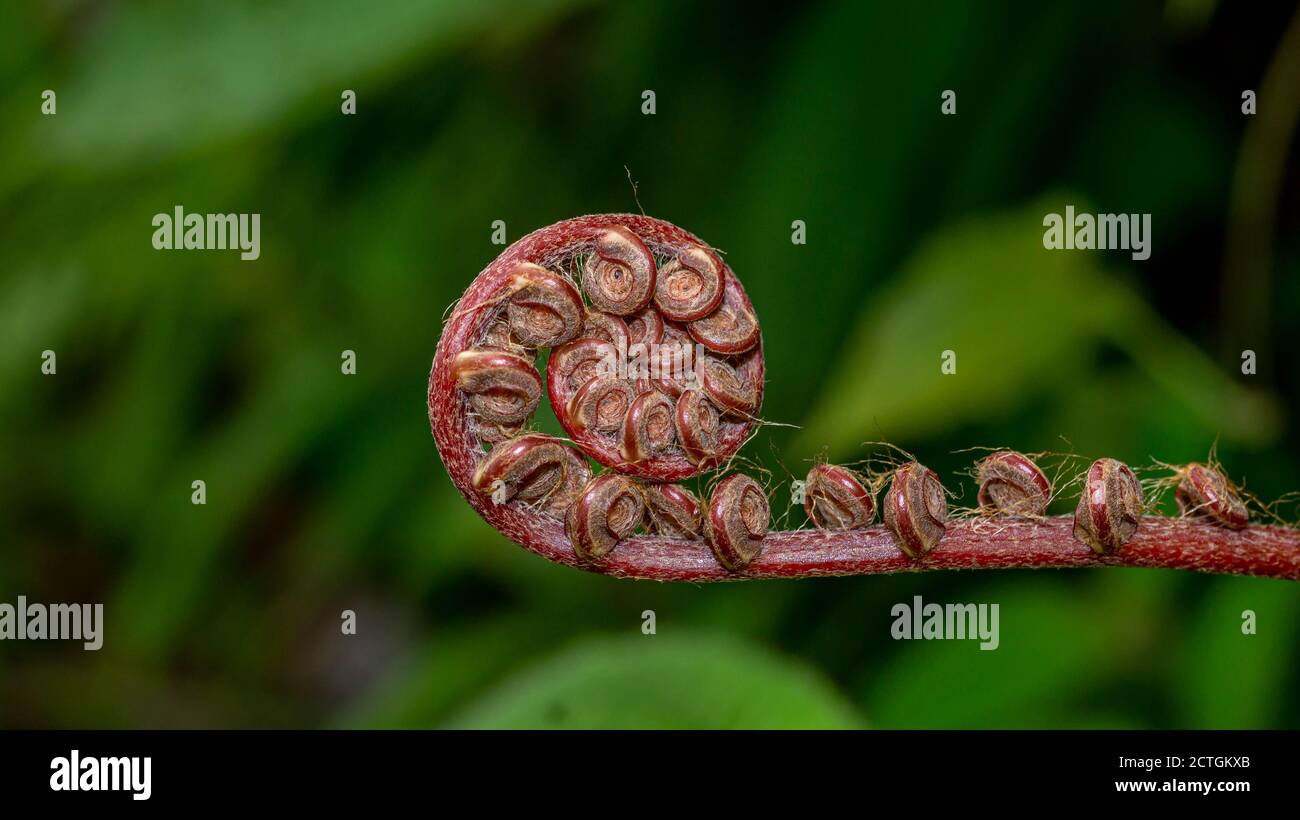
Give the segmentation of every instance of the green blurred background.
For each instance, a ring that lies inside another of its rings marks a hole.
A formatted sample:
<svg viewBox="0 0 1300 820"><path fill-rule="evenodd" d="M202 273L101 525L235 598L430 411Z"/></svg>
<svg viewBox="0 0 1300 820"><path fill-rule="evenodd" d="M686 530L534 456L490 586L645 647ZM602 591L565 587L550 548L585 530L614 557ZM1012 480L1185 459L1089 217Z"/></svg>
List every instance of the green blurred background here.
<svg viewBox="0 0 1300 820"><path fill-rule="evenodd" d="M1289 3L936 3L456 2L358 3L342 0L153 3L5 2L0 68L0 601L105 602L104 649L54 642L0 643L0 724L12 727L562 726L1276 727L1300 725L1300 588L1291 583L1138 570L950 573L693 586L620 581L549 564L496 536L455 493L429 436L423 393L444 310L500 248L490 243L491 222L503 219L510 239L574 214L636 210L629 171L646 212L685 227L726 251L763 321L769 377L764 416L800 427L767 429L747 450L784 479L820 453L852 461L867 440L887 439L911 450L958 488L974 444L1116 456L1135 464L1203 459L1214 442L1227 469L1266 499L1300 488L1296 327L1300 325L1300 208L1295 127L1300 101L1296 9ZM262 258L242 263L235 252L154 252L150 218L179 204L194 212L260 212ZM1042 250L1043 214L1076 209L1153 214L1152 257ZM999 603L1002 643L891 641L889 607L919 594L927 601ZM958 351L958 375L939 375L942 350ZM1242 89L1259 92L1258 115L1241 114ZM940 116L940 93L957 91L957 116ZM341 90L357 91L357 115L340 115ZM342 350L357 351L358 375L340 375ZM1239 374L1244 348L1258 352L1258 374ZM40 93L57 91L57 115L40 116ZM357 612L358 635L339 634L343 609ZM192 480L207 481L207 506L190 504ZM1258 635L1241 635L1242 610L1258 613ZM57 351L58 375L40 374L44 349ZM642 611L656 611L657 635L641 634ZM807 245L789 241L795 219L807 222ZM657 114L640 113L645 89L656 91Z"/></svg>

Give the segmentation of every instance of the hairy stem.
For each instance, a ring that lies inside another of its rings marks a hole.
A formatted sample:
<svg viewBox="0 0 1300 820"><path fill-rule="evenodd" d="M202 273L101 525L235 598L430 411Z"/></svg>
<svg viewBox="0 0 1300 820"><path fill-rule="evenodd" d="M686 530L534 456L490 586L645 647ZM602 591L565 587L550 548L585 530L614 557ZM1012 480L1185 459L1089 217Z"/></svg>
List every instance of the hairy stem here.
<svg viewBox="0 0 1300 820"><path fill-rule="evenodd" d="M608 557L594 563L577 560L559 522L536 522L523 532L510 523L504 534L547 559L614 576L669 581L718 581L744 579L873 574L950 569L1024 569L1111 566L1162 568L1300 580L1300 531L1276 526L1254 526L1232 531L1204 521L1146 516L1131 541L1110 554L1100 556L1072 536L1072 517L1066 516L1037 520L975 519L950 523L939 545L920 559L908 559L895 544L894 536L884 526L848 531L803 530L770 532L764 539L762 554L741 573L731 573L720 566L702 541L644 535L623 541Z"/></svg>
<svg viewBox="0 0 1300 820"><path fill-rule="evenodd" d="M499 504L475 488L473 475L486 454L469 417L467 395L457 387L456 358L488 330L488 320L519 263L562 267L581 254L589 254L611 226L625 226L641 238L657 256L669 257L704 244L686 231L652 218L625 214L581 217L538 230L512 245L476 278L452 312L439 341L428 386L429 418L439 453L455 486L488 524L508 538L546 559L607 575L668 581L704 581L887 573L947 569L1061 568L1105 565L1165 568L1300 580L1300 530L1262 525L1230 530L1201 518L1142 517L1132 539L1101 556L1074 537L1072 517L1033 519L983 517L949 522L935 546L923 556L912 560L899 549L894 535L883 525L844 531L807 530L768 532L762 539L762 554L739 570L725 570L703 540L647 535L620 540L609 554L596 558L579 558L560 518L518 500ZM693 466L684 459L644 478L669 482L690 473ZM721 433L723 445L734 449L749 431L749 424L730 423ZM761 356L754 356L745 367L761 401L763 373ZM736 311L748 317L753 308L736 288ZM605 464L619 461L618 453L592 453Z"/></svg>

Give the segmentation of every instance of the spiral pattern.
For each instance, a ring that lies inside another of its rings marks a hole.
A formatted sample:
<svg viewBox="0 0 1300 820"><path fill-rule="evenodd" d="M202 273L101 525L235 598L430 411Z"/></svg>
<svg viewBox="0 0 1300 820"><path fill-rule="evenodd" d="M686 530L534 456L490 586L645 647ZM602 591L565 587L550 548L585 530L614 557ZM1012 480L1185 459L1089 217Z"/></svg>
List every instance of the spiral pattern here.
<svg viewBox="0 0 1300 820"><path fill-rule="evenodd" d="M698 498L689 490L677 484L648 484L644 491L648 522L652 532L668 537L693 539L699 537L702 529L701 506Z"/></svg>
<svg viewBox="0 0 1300 820"><path fill-rule="evenodd" d="M1202 464L1191 464L1181 468L1179 482L1175 490L1175 498L1181 515L1209 519L1222 526L1234 529L1241 529L1249 524L1249 512L1235 488L1219 470Z"/></svg>
<svg viewBox="0 0 1300 820"><path fill-rule="evenodd" d="M578 556L585 560L599 559L612 551L622 539L630 535L641 523L645 510L643 498L634 483L626 477L615 473L605 473L591 480L583 489L575 502L568 508L565 524L567 533Z"/></svg>
<svg viewBox="0 0 1300 820"><path fill-rule="evenodd" d="M1088 544L1097 555L1111 553L1131 540L1140 525L1144 500L1141 486L1132 470L1125 464L1114 459L1102 458L1092 463L1086 475L1084 488L1075 513L1073 532L1076 538Z"/></svg>
<svg viewBox="0 0 1300 820"><path fill-rule="evenodd" d="M699 500L675 482L716 467L743 443L763 398L763 355L756 316L735 275L717 255L695 237L657 220L631 216L581 218L546 228L515 243L479 276L459 302L440 344L430 382L430 416L440 451L467 499L505 531L538 527L531 518L514 519L514 512L541 513L561 522L576 561L597 562L638 529L683 538L698 537L705 528ZM576 447L530 430L543 389L561 427ZM472 470L467 481L454 461L466 441ZM456 402L441 403L436 385L453 384ZM607 470L594 478L588 456ZM743 567L745 551L739 551L730 566ZM534 364L544 360L544 378Z"/></svg>
<svg viewBox="0 0 1300 820"><path fill-rule="evenodd" d="M895 471L883 505L883 518L895 537L898 546L909 558L919 558L934 548L942 538L946 530L947 502L941 482L933 471L915 462L898 467Z"/></svg>
<svg viewBox="0 0 1300 820"><path fill-rule="evenodd" d="M844 530L857 529L869 525L875 516L875 501L871 492L853 472L843 467L827 464L818 464L810 470L805 481L805 513L818 528L830 530Z"/></svg>
<svg viewBox="0 0 1300 820"><path fill-rule="evenodd" d="M654 292L656 271L655 259L641 238L626 227L616 226L608 229L597 239L595 246L582 271L582 284L588 298L596 309L616 315L625 316L638 312L648 304Z"/></svg>
<svg viewBox="0 0 1300 820"><path fill-rule="evenodd" d="M541 394L541 381L539 375L528 359L520 355L489 349L472 349L457 355L452 371L458 388L468 395L470 406L479 419L488 423L511 425L523 422L537 408Z"/></svg>
<svg viewBox="0 0 1300 820"><path fill-rule="evenodd" d="M514 271L508 288L510 293L507 309L508 325L515 341L526 348L547 347L564 343L577 336L584 326L585 308L577 290L569 280L538 265L530 263L520 263Z"/></svg>
<svg viewBox="0 0 1300 820"><path fill-rule="evenodd" d="M704 248L690 248L683 251L660 270L656 283L655 302L666 318L680 322L688 322L703 319L714 311L721 302L725 283L722 264L716 255Z"/></svg>
<svg viewBox="0 0 1300 820"><path fill-rule="evenodd" d="M725 477L714 489L704 521L706 539L719 563L732 572L743 570L760 555L770 522L770 508L766 494L754 479L741 473Z"/></svg>
<svg viewBox="0 0 1300 820"><path fill-rule="evenodd" d="M1023 516L1041 516L1046 510L1052 495L1051 483L1044 473L1032 460L1020 453L1012 451L998 451L981 460L977 466L977 475L980 485L978 500L981 508L987 513Z"/></svg>

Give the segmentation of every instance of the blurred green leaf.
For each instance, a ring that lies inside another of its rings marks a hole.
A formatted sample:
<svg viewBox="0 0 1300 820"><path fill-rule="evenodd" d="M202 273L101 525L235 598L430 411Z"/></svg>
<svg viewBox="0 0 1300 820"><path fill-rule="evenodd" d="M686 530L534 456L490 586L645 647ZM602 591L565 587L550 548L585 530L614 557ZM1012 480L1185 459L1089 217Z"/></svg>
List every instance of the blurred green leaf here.
<svg viewBox="0 0 1300 820"><path fill-rule="evenodd" d="M1107 342L1126 350L1151 378L1200 418L1208 429L1230 438L1258 441L1277 434L1278 416L1274 402L1235 385L1129 290L1100 269L1100 255L1046 250L1041 244L1043 214L1063 211L1067 201L1086 211L1073 197L1053 197L1013 213L971 218L945 229L922 244L895 283L869 304L795 445L801 456L828 445L833 456L864 441L885 438L902 443L1010 411L1047 387L1084 378L1094 363L1085 355ZM940 368L943 352L956 352L956 374L944 375Z"/></svg>
<svg viewBox="0 0 1300 820"><path fill-rule="evenodd" d="M725 637L695 637L637 636L632 638L596 640L581 644L530 670L520 673L451 722L451 726L480 728L850 728L863 726L861 718L828 683L802 665Z"/></svg>
<svg viewBox="0 0 1300 820"><path fill-rule="evenodd" d="M282 122L315 95L315 104L338 109L342 88L358 89L364 106L364 89L430 49L452 47L489 34L499 39L512 31L527 30L577 0L422 0L384 5L382 14L361 14L362 9L347 0L287 0L275 3L236 0L229 2L145 3L116 6L84 45L59 96L58 128L38 120L6 169L10 175L37 171L34 155L52 162L99 168L170 155L229 139ZM32 107L29 99L11 97L4 102L6 111ZM25 98L39 92L23 87Z"/></svg>
<svg viewBox="0 0 1300 820"><path fill-rule="evenodd" d="M1300 616L1300 596L1293 582L1218 577L1208 595L1188 621L1179 664L1175 671L1173 691L1186 727L1222 729L1233 728L1278 728L1279 713L1289 685L1288 676L1293 670L1290 653L1295 647ZM1243 634L1244 614L1248 609L1255 614L1255 634Z"/></svg>
<svg viewBox="0 0 1300 820"><path fill-rule="evenodd" d="M1273 443L1283 430L1283 415L1277 399L1270 394L1245 388L1232 380L1200 350L1143 304L1139 306L1132 326L1106 322L1099 329L1100 336L1126 352L1140 371L1169 398L1176 402L1177 412L1191 417L1207 434L1207 440L1217 437L1258 447Z"/></svg>
<svg viewBox="0 0 1300 820"><path fill-rule="evenodd" d="M428 643L412 653L412 658L387 681L346 712L337 722L340 726L360 728L429 728L457 704L464 703L529 657L527 646L545 646L553 639L545 625L527 617L508 617L472 623L462 628L439 630Z"/></svg>
<svg viewBox="0 0 1300 820"><path fill-rule="evenodd" d="M147 655L165 652L186 631L188 622L215 583L213 572L231 536L247 524L250 512L265 500L265 494L315 435L348 412L360 397L339 388L337 375L314 354L305 353L275 364L246 403L238 408L228 423L185 458L158 489L157 497L141 526L133 558L109 607L117 614L122 644ZM191 482L197 478L206 481L207 505L191 504Z"/></svg>
<svg viewBox="0 0 1300 820"><path fill-rule="evenodd" d="M827 331L851 320L855 306L909 243L908 234L938 220L931 184L952 168L960 154L937 149L918 162L918 146L937 138L939 91L980 62L981 42L1024 24L1022 18L997 19L970 5L952 4L942 14L918 15L910 2L841 0L809 7L806 23L781 40L781 61L761 100L763 114L756 126L734 134L735 146L743 149L733 195L723 197L698 229L708 239L709 220L721 220L719 244L729 237L745 237L736 248L724 243L730 262L743 279L763 323L768 378L779 378L783 388L764 397L766 411L779 414L807 406L808 393L825 380L816 363L829 361L837 338ZM873 36L870 49L828 48L827 43L840 42L846 32L889 32L888 36ZM807 245L793 245L789 239L793 219L807 223ZM928 46L920 50L911 43L922 37Z"/></svg>
<svg viewBox="0 0 1300 820"><path fill-rule="evenodd" d="M1084 704L1100 683L1113 677L1127 660L1141 655L1147 642L1145 625L1153 615L1135 604L1151 597L1149 592L1134 593L1103 581L1085 594L1066 594L1022 574L979 596L978 603L999 604L999 646L993 650L980 650L978 640L902 641L892 663L873 669L867 688L866 707L877 725L887 728L1049 728L1068 725L1098 725L1104 713L1091 714ZM1129 606L1116 608L1116 596Z"/></svg>

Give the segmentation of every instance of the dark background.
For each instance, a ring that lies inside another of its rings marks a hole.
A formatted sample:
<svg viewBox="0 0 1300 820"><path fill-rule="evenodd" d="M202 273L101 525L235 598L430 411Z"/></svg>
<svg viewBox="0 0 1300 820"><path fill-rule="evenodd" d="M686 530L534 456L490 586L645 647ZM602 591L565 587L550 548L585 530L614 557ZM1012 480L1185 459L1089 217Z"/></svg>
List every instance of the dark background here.
<svg viewBox="0 0 1300 820"><path fill-rule="evenodd" d="M104 602L107 635L99 653L59 642L0 643L0 724L13 727L590 726L1294 727L1300 724L1300 598L1293 583L1136 570L936 574L690 586L619 581L551 565L496 536L453 491L429 435L423 393L444 310L501 248L490 244L491 222L505 220L509 240L571 215L638 209L679 224L726 251L763 321L768 371L764 417L800 428L769 428L748 449L783 481L819 456L853 461L867 440L887 439L917 454L970 502L972 445L1115 456L1135 465L1205 459L1214 445L1228 472L1265 500L1298 489L1296 326L1300 317L1296 120L1300 104L1300 26L1292 3L978 3L408 2L6 2L0 33L0 601ZM973 642L892 642L889 609L919 593L926 601L999 603L1002 647L982 653ZM151 218L180 204L192 212L260 212L262 258L247 263L230 251L154 251ZM1077 211L1153 214L1152 256L1043 250L1043 214ZM357 612L359 635L340 635L341 610ZM357 91L357 116L340 115L341 90ZM942 90L957 91L957 116L940 116ZM955 349L959 373L940 376L939 355ZM342 350L357 351L358 375L340 375ZM1257 116L1241 114L1242 89L1259 93ZM56 116L39 113L44 88L58 92ZM207 481L207 505L190 504L192 480ZM1258 352L1258 374L1240 375L1245 348ZM58 353L57 376L39 372L44 349ZM1241 635L1244 609L1258 613L1258 635ZM658 635L640 634L645 609L656 610ZM794 219L807 222L807 245L790 243ZM643 90L656 91L657 114L641 114Z"/></svg>

